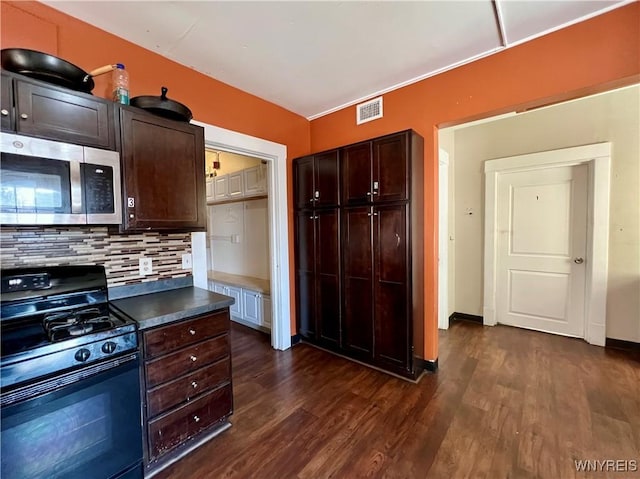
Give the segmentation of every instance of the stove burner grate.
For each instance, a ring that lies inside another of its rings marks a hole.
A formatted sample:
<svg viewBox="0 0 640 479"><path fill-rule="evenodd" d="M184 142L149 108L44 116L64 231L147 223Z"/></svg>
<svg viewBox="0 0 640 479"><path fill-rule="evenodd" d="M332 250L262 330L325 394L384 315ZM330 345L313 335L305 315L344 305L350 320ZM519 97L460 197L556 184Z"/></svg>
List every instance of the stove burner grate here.
<svg viewBox="0 0 640 479"><path fill-rule="evenodd" d="M54 342L99 331L110 329L116 326L109 316L104 314L97 308L88 308L79 310L46 314L43 320L43 325L46 331L50 341Z"/></svg>

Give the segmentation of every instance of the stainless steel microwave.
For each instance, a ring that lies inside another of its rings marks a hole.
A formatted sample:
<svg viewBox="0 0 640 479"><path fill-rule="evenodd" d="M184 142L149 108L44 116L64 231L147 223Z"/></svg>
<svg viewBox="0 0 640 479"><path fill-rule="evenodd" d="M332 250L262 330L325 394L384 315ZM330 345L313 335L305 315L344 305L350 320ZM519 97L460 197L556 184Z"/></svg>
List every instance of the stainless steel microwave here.
<svg viewBox="0 0 640 479"><path fill-rule="evenodd" d="M2 133L0 137L0 223L6 225L120 224L122 220L120 158L117 152L17 135Z"/></svg>

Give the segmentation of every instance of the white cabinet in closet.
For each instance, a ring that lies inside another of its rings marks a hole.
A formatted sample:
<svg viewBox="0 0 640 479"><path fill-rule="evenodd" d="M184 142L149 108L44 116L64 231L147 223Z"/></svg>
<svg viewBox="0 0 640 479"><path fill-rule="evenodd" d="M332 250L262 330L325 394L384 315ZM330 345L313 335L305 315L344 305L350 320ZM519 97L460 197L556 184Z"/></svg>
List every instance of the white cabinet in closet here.
<svg viewBox="0 0 640 479"><path fill-rule="evenodd" d="M228 199L229 195L229 179L228 175L222 175L214 177L214 199L217 201Z"/></svg>
<svg viewBox="0 0 640 479"><path fill-rule="evenodd" d="M211 201L215 201L215 186L214 181L215 177L207 177L206 180L206 198L207 202Z"/></svg>
<svg viewBox="0 0 640 479"><path fill-rule="evenodd" d="M266 194L267 190L267 167L263 164L242 170L244 179L244 193L245 197Z"/></svg>
<svg viewBox="0 0 640 479"><path fill-rule="evenodd" d="M271 301L270 296L254 290L224 284L213 281L209 281L209 290L235 298L235 304L230 307L231 318L232 320L255 329L264 330L271 330Z"/></svg>
<svg viewBox="0 0 640 479"><path fill-rule="evenodd" d="M237 172L228 174L228 196L230 199L242 197L244 196L244 187L243 174L242 170Z"/></svg>

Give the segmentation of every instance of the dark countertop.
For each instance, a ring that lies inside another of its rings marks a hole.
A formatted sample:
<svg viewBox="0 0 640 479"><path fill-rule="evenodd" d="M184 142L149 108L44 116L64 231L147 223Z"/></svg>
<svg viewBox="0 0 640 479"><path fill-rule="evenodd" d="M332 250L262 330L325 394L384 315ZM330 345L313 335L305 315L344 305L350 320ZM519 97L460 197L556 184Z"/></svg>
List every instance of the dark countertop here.
<svg viewBox="0 0 640 479"><path fill-rule="evenodd" d="M139 323L139 329L143 330L191 317L215 311L230 306L235 302L233 298L196 287L181 288L141 295L110 301L111 305Z"/></svg>

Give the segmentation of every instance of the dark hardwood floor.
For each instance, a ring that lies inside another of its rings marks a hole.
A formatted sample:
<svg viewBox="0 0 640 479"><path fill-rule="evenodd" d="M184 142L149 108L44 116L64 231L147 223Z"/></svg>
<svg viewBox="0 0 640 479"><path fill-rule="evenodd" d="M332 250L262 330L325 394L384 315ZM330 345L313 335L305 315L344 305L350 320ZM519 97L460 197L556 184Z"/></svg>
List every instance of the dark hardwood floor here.
<svg viewBox="0 0 640 479"><path fill-rule="evenodd" d="M297 478L464 478L513 479L618 478L640 477L640 356L593 346L578 340L502 326L487 328L467 322L455 322L447 332L440 332L440 372L426 375L415 385L300 343L286 353L272 350L266 335L234 324L232 334L235 413L230 420L234 426L155 477L179 479L258 478L264 479ZM637 471L629 461L626 472L576 472L575 460L636 460Z"/></svg>

